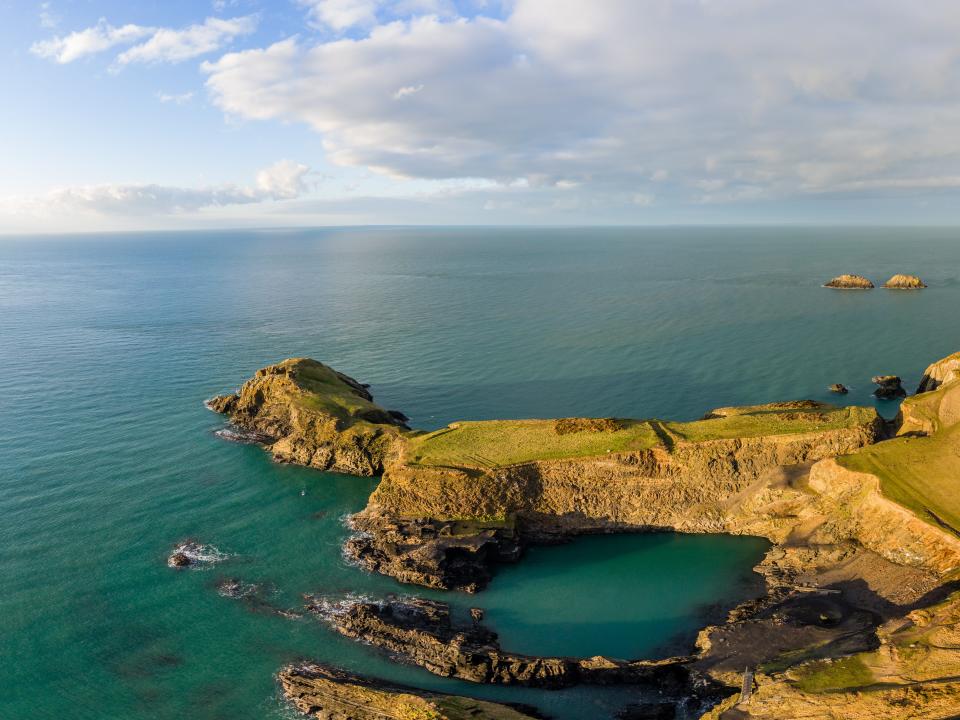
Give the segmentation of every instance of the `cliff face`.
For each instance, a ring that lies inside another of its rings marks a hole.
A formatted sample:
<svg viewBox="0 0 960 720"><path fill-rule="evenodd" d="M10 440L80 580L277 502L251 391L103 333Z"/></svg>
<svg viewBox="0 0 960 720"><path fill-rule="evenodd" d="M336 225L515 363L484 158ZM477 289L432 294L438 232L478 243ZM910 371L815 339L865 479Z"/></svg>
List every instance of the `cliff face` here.
<svg viewBox="0 0 960 720"><path fill-rule="evenodd" d="M917 391L917 394L935 390L941 385L954 380L960 379L960 352L951 355L932 364L926 369L924 373Z"/></svg>
<svg viewBox="0 0 960 720"><path fill-rule="evenodd" d="M379 474L407 429L402 414L385 410L374 403L366 387L349 377L313 360L297 358L261 369L234 394L214 398L207 402L212 410L227 415L232 423L260 439L277 460L328 470L366 476Z"/></svg>

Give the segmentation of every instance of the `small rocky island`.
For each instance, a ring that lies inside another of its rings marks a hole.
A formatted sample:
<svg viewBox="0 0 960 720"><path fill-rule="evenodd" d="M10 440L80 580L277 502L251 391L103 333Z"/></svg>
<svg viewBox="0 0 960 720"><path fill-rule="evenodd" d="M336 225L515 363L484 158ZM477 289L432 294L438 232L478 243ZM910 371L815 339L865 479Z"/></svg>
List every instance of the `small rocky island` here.
<svg viewBox="0 0 960 720"><path fill-rule="evenodd" d="M256 434L277 460L383 478L363 510L350 520L356 532L345 551L367 568L415 585L480 592L500 562L522 562L525 547L587 533L669 531L752 535L768 538L772 546L755 570L764 580L764 594L729 611L724 622L701 630L693 654L656 666L642 660L540 658L504 653L477 611L472 626L454 623L442 602L352 601L327 618L338 632L374 645L440 674L484 682L516 682L544 687L598 681L642 683L664 672L671 688L668 698L636 711L647 717L697 717L703 720L782 720L789 718L945 719L960 716L960 443L960 352L929 366L917 394L903 400L898 418L887 423L872 408L840 407L806 400L714 410L694 422L618 419L510 420L455 423L431 433L409 429L404 418L375 404L366 387L316 361L296 358L261 370L237 392L209 403L242 429ZM523 718L523 710L389 686L320 666L302 665L280 671L283 692L301 712L319 717ZM878 375L879 386L899 395L900 378ZM327 602L310 597L307 609L324 615Z"/></svg>
<svg viewBox="0 0 960 720"><path fill-rule="evenodd" d="M883 287L889 289L922 289L927 287L925 283L918 277L914 275L900 274L895 274L885 283Z"/></svg>
<svg viewBox="0 0 960 720"><path fill-rule="evenodd" d="M862 276L853 274L843 274L832 279L824 284L823 287L837 289L872 289L876 286L870 280Z"/></svg>

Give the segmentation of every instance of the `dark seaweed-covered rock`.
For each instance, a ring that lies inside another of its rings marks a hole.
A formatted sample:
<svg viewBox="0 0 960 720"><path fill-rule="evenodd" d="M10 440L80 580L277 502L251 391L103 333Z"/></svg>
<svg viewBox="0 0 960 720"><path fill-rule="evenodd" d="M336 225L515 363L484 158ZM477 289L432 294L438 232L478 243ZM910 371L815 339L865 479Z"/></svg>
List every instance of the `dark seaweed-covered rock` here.
<svg viewBox="0 0 960 720"><path fill-rule="evenodd" d="M874 376L871 381L879 386L872 392L877 398L884 399L890 399L906 397L907 393L903 388L901 378L894 375L886 375L884 376Z"/></svg>
<svg viewBox="0 0 960 720"><path fill-rule="evenodd" d="M687 658L676 658L660 661L620 661L599 656L585 659L531 656L505 652L500 647L497 634L484 626L475 617L472 625L461 625L452 620L449 608L445 603L416 598L390 599L383 602L355 599L332 602L321 597L309 597L308 609L323 617L340 633L393 652L437 675L481 683L522 685L554 689L581 683L600 684L654 684L663 692L684 693L688 687L691 676L686 666Z"/></svg>

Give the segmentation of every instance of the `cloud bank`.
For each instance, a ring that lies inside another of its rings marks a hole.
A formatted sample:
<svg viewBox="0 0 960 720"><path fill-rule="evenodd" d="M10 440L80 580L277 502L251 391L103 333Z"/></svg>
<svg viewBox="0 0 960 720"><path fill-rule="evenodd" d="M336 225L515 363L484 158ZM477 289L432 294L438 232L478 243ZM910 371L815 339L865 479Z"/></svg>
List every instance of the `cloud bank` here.
<svg viewBox="0 0 960 720"><path fill-rule="evenodd" d="M110 184L59 188L43 195L0 197L0 214L45 216L54 215L144 216L190 213L208 208L250 204L294 199L307 192L309 167L289 160L282 160L260 171L253 186L241 186L230 184L193 188L147 184Z"/></svg>
<svg viewBox="0 0 960 720"><path fill-rule="evenodd" d="M784 0L604 0L516 0L505 18L420 15L382 21L385 3L372 0L304 0L312 19L336 30L354 27L353 36L312 41L294 36L268 46L231 53L203 65L211 98L228 114L241 118L303 121L322 135L329 157L337 164L368 167L392 176L419 178L485 178L499 182L620 193L646 207L662 197L696 203L717 203L869 188L874 191L941 186L935 179L956 176L960 135L960 5L948 0L931 0L921 5L893 0L800 3Z"/></svg>

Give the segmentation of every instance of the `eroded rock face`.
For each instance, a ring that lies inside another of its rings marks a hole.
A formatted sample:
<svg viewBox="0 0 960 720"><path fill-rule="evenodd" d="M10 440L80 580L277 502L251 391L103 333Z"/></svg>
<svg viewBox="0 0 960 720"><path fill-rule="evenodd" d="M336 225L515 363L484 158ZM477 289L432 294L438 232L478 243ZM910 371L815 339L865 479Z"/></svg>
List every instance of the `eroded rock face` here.
<svg viewBox="0 0 960 720"><path fill-rule="evenodd" d="M917 390L918 394L935 390L939 387L944 384L960 378L960 352L951 355L928 366L924 372L921 381Z"/></svg>
<svg viewBox="0 0 960 720"><path fill-rule="evenodd" d="M890 399L906 397L907 393L902 386L902 381L900 377L895 375L884 375L882 376L875 376L870 380L878 386L872 394L881 399Z"/></svg>
<svg viewBox="0 0 960 720"><path fill-rule="evenodd" d="M302 714L323 720L384 720L388 718L415 720L461 720L468 717L477 720L531 720L540 717L533 709L518 705L507 705L457 696L444 695L407 687L398 686L373 679L350 674L330 666L313 663L302 663L286 667L277 674L284 697Z"/></svg>
<svg viewBox="0 0 960 720"><path fill-rule="evenodd" d="M276 460L328 470L366 476L380 474L395 445L407 430L403 413L387 410L375 404L365 385L314 360L295 358L261 369L234 394L212 398L207 404L210 409L226 415L235 426L264 444Z"/></svg>
<svg viewBox="0 0 960 720"><path fill-rule="evenodd" d="M843 274L832 279L823 285L824 287L838 289L870 289L874 288L874 284L868 279L862 276L853 274Z"/></svg>
<svg viewBox="0 0 960 720"><path fill-rule="evenodd" d="M308 609L321 615L341 634L391 651L437 675L479 683L512 684L554 689L581 683L602 684L653 684L664 693L685 697L690 694L690 673L685 664L689 659L677 658L661 661L620 661L598 656L586 659L529 656L501 651L496 634L477 621L467 625L460 625L451 619L449 607L444 603L416 598L394 599L378 602L356 599L332 603L316 597Z"/></svg>
<svg viewBox="0 0 960 720"><path fill-rule="evenodd" d="M920 278L914 275L900 274L895 274L884 284L884 288L891 289L921 289L927 287Z"/></svg>

